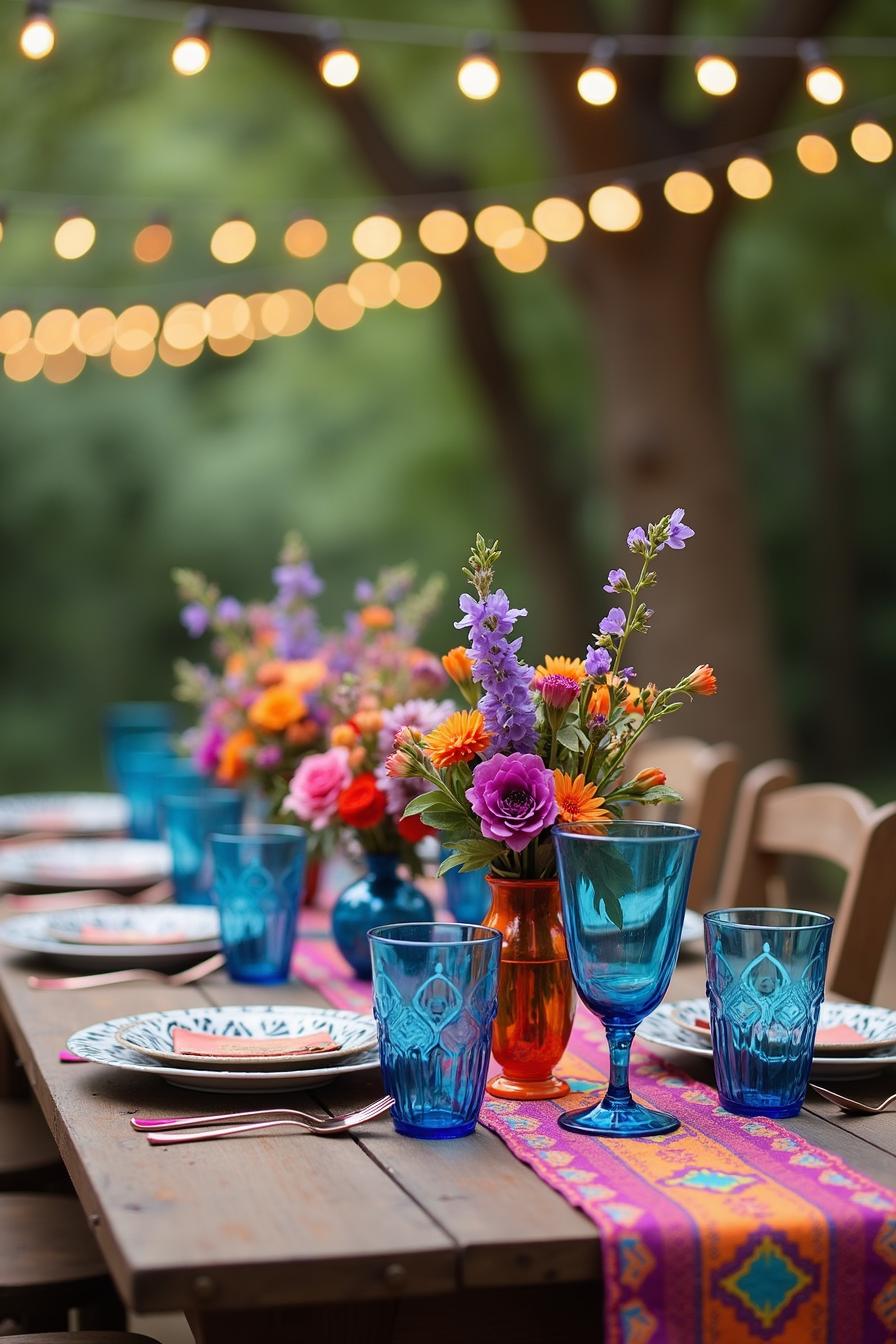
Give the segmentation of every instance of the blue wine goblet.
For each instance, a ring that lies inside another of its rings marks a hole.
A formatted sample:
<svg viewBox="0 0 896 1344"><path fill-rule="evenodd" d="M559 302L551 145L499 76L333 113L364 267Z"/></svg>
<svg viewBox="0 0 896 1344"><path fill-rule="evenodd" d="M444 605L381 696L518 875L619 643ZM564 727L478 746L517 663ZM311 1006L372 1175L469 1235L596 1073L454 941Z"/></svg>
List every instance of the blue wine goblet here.
<svg viewBox="0 0 896 1344"><path fill-rule="evenodd" d="M635 1102L629 1087L630 1048L637 1025L663 1000L677 959L691 873L699 832L687 826L655 822L613 821L596 830L559 826L553 831L561 892L565 935L572 974L579 996L605 1026L610 1057L610 1077L606 1093L596 1106L561 1115L560 1126L575 1132L612 1137L635 1137L668 1133L679 1127L678 1119Z"/></svg>

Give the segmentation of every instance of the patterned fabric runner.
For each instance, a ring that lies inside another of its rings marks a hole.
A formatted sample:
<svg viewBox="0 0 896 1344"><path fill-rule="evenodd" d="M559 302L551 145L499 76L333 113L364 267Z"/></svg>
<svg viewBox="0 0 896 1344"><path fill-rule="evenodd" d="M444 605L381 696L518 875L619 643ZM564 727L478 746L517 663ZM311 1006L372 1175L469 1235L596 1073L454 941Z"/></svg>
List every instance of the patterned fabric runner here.
<svg viewBox="0 0 896 1344"><path fill-rule="evenodd" d="M508 1102L487 1097L480 1118L515 1154L598 1226L601 1236L605 1291L605 1339L608 1344L750 1344L775 1340L787 1344L892 1344L896 1335L896 1197L772 1120L737 1117L720 1108L715 1090L670 1067L637 1044L632 1054L632 1089L639 1100L679 1116L682 1127L671 1135L635 1140L606 1140L568 1133L555 1124L559 1110L578 1108L605 1085L609 1066L602 1026L581 1008L559 1072L571 1084L571 1096L552 1102ZM315 912L305 911L293 972L336 1006L369 1012L371 985L353 978Z"/></svg>

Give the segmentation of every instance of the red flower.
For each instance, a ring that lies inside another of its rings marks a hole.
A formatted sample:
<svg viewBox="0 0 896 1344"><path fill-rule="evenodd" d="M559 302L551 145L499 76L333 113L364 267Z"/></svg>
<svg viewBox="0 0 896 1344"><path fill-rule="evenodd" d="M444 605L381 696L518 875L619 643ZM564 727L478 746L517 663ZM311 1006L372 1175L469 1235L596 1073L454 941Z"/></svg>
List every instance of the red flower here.
<svg viewBox="0 0 896 1344"><path fill-rule="evenodd" d="M345 824L359 830L373 829L383 818L386 811L386 795L377 785L374 775L368 772L358 775L340 795L338 801L338 815Z"/></svg>
<svg viewBox="0 0 896 1344"><path fill-rule="evenodd" d="M434 829L424 824L419 815L413 815L407 818L399 819L396 823L397 830L404 840L411 844L415 844L427 836L435 834Z"/></svg>

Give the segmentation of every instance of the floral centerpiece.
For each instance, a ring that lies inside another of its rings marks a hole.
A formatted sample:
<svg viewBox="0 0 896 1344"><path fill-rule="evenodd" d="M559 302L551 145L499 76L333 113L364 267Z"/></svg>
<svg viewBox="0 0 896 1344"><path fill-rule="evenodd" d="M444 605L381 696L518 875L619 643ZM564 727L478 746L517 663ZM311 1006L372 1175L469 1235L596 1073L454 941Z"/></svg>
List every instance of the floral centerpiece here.
<svg viewBox="0 0 896 1344"><path fill-rule="evenodd" d="M503 589L493 587L500 550L478 536L465 573L474 592L461 595L459 628L468 631L469 648L454 648L442 661L471 708L454 712L428 733L409 725L401 730L384 768L391 779L419 779L429 788L408 803L404 818L418 817L438 830L450 854L441 867L489 868L494 902L486 923L506 929L494 1054L505 1066L504 1076L488 1086L500 1096L557 1096L566 1086L549 1077L572 1029L572 987L562 934L551 827L558 821L588 828L621 816L626 807L680 800L659 769L645 769L626 779L625 758L646 730L696 696L716 693L714 670L703 663L668 689L638 682L628 659L630 638L647 633L653 613L642 598L658 579L652 566L662 551L682 549L693 532L678 509L655 524L628 532L628 548L640 568L631 578L623 567L610 570L603 589L616 601L601 620L583 657L549 656L535 669L521 661L516 625L526 610L513 608ZM600 895L609 918L622 927L622 907L610 876ZM528 980L518 968L525 960L531 964Z"/></svg>

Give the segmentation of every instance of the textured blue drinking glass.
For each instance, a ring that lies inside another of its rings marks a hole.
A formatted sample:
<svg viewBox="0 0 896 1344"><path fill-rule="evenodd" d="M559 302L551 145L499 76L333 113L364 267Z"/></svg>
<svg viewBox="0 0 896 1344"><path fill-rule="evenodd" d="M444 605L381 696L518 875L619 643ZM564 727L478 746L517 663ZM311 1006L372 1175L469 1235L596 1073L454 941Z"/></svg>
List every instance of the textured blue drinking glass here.
<svg viewBox="0 0 896 1344"><path fill-rule="evenodd" d="M459 923L480 924L491 906L491 894L486 877L486 870L477 870L469 872L461 872L456 868L448 871L444 876L446 903L448 910ZM451 851L443 850L443 858L447 858Z"/></svg>
<svg viewBox="0 0 896 1344"><path fill-rule="evenodd" d="M239 828L244 802L244 796L236 790L210 789L202 793L166 796L162 800L162 832L172 852L172 875L176 903L190 905L212 905L213 861L211 851L211 835L228 827Z"/></svg>
<svg viewBox="0 0 896 1344"><path fill-rule="evenodd" d="M412 923L381 926L370 931L374 994L374 1013L378 1023L380 1060L387 1093L394 1098L393 1123L399 1133L425 1139L448 1139L470 1134L475 1129L483 1098L490 1058L492 1027L496 1012L501 935L496 931L465 924Z"/></svg>
<svg viewBox="0 0 896 1344"><path fill-rule="evenodd" d="M806 1095L833 925L832 917L801 911L761 908L715 910L704 916L707 975L714 1066L721 1104L735 1114L781 1118L798 1114Z"/></svg>
<svg viewBox="0 0 896 1344"><path fill-rule="evenodd" d="M133 838L157 840L160 834L159 823L159 798L158 789L159 777L169 770L177 759L171 747L152 750L144 750L132 747L119 753L117 762L119 787L127 802L130 810L129 832Z"/></svg>
<svg viewBox="0 0 896 1344"><path fill-rule="evenodd" d="M173 757L162 763L154 774L151 786L155 805L157 834L161 837L163 830L163 799L167 796L201 795L210 792L215 785L211 776L202 773L189 757Z"/></svg>
<svg viewBox="0 0 896 1344"><path fill-rule="evenodd" d="M561 1115L561 1127L580 1133L624 1137L665 1134L679 1127L677 1118L641 1105L632 1099L628 1079L631 1042L639 1022L659 1005L666 992L677 959L693 862L700 832L686 826L656 822L614 821L603 826L599 832L560 826L553 830L562 900L564 928L572 974L579 996L605 1026L610 1057L610 1077L606 1092L597 1106Z"/></svg>
<svg viewBox="0 0 896 1344"><path fill-rule="evenodd" d="M265 826L248 832L228 827L212 834L213 876L213 897L220 914L222 944L229 974L234 981L263 984L283 983L288 980L304 873L307 837L301 828L289 826Z"/></svg>
<svg viewBox="0 0 896 1344"><path fill-rule="evenodd" d="M175 728L174 707L166 702L124 702L109 705L104 712L103 725L107 776L115 788L120 786L119 758L128 752L144 750L164 750L168 748Z"/></svg>

